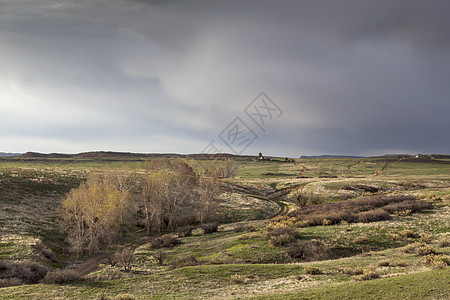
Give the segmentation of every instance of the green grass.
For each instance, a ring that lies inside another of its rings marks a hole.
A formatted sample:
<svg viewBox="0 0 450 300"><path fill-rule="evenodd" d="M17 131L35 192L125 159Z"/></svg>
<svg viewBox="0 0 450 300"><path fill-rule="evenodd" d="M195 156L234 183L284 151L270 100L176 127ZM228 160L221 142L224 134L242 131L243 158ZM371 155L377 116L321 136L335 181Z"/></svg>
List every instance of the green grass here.
<svg viewBox="0 0 450 300"><path fill-rule="evenodd" d="M448 299L450 296L450 267L443 270L437 270L394 277L362 282L354 282L335 286L304 290L300 290L293 292L282 294L274 294L255 297L251 299L335 299L424 299Z"/></svg>

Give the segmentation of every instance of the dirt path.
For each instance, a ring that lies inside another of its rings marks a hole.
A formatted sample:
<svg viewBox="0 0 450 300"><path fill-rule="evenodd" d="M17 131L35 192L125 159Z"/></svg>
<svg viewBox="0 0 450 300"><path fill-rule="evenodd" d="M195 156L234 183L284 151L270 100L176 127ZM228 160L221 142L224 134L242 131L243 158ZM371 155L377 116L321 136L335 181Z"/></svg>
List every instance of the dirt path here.
<svg viewBox="0 0 450 300"><path fill-rule="evenodd" d="M103 263L106 263L109 256L109 255L105 254L104 255L92 257L90 258L86 261L82 263L75 265L77 266L73 269L78 275L82 276L81 277L97 270L99 265Z"/></svg>

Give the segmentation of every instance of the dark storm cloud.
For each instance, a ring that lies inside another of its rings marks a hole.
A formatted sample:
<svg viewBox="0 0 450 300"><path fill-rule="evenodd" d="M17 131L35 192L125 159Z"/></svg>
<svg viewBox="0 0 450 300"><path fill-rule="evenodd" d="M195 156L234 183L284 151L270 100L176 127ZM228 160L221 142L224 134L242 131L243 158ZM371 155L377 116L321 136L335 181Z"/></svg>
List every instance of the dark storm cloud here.
<svg viewBox="0 0 450 300"><path fill-rule="evenodd" d="M0 0L0 141L4 151L74 151L100 149L137 151L198 152L237 116L245 117L242 110L263 89L286 111L280 119L274 120L246 152L255 153L260 151L283 155L296 155L318 153L362 154L381 154L385 152L449 152L450 142L448 138L450 101L450 39L448 35L450 20L447 16L450 6L449 1L386 1L162 1L128 0L100 1Z"/></svg>

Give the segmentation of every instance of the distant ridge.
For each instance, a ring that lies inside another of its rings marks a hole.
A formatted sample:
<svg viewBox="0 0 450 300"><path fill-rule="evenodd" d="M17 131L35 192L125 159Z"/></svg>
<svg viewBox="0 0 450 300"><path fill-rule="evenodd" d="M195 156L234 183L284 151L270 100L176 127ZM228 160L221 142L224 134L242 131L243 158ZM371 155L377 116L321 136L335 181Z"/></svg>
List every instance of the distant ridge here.
<svg viewBox="0 0 450 300"><path fill-rule="evenodd" d="M234 157L251 157L249 156L243 156L230 154L226 153L206 154L187 154L165 153L138 153L124 152L102 151L94 151L90 152L86 152L74 154L66 154L54 153L46 154L35 152L27 152L17 157L25 159L34 158L44 158L67 159L106 159L141 158L211 158Z"/></svg>
<svg viewBox="0 0 450 300"><path fill-rule="evenodd" d="M0 157L12 157L21 155L21 153L10 153L0 152Z"/></svg>
<svg viewBox="0 0 450 300"><path fill-rule="evenodd" d="M357 156L339 155L320 155L318 156L302 156L299 158L365 158L365 156Z"/></svg>

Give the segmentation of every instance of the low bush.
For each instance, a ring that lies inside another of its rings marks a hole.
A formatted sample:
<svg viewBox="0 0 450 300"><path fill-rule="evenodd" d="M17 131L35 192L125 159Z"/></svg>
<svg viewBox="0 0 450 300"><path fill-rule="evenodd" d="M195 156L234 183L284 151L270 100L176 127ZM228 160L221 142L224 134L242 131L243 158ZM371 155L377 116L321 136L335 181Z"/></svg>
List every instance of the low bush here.
<svg viewBox="0 0 450 300"><path fill-rule="evenodd" d="M161 249L160 249L155 252L154 257L158 262L158 263L160 266L164 265L164 261L166 257L166 253Z"/></svg>
<svg viewBox="0 0 450 300"><path fill-rule="evenodd" d="M271 244L272 245L277 247L281 246L285 246L294 242L299 238L301 237L301 235L298 231L291 227L283 226L285 227L279 227L271 229L267 234L267 236Z"/></svg>
<svg viewBox="0 0 450 300"><path fill-rule="evenodd" d="M441 237L443 238L439 239L439 247L443 247L442 248L446 247L450 247L450 237Z"/></svg>
<svg viewBox="0 0 450 300"><path fill-rule="evenodd" d="M354 239L354 243L357 244L363 244L368 242L369 240L367 236L363 235L359 236Z"/></svg>
<svg viewBox="0 0 450 300"><path fill-rule="evenodd" d="M185 226L183 227L179 227L176 231L177 235L180 237L187 237L192 236L192 231L197 228L193 226Z"/></svg>
<svg viewBox="0 0 450 300"><path fill-rule="evenodd" d="M301 207L308 205L313 205L323 203L327 201L328 199L324 196L315 194L311 192L307 192L301 191L293 195L293 200L295 204Z"/></svg>
<svg viewBox="0 0 450 300"><path fill-rule="evenodd" d="M412 213L417 212L423 210L432 208L432 203L429 202L424 200L407 200L402 202L392 203L387 205L383 207L383 209L390 213L392 213L404 211L409 211Z"/></svg>
<svg viewBox="0 0 450 300"><path fill-rule="evenodd" d="M323 273L318 267L310 266L306 266L304 269L304 271L306 274L313 275L319 275Z"/></svg>
<svg viewBox="0 0 450 300"><path fill-rule="evenodd" d="M362 212L361 212L356 215L357 217L358 222L361 222L366 223L379 221L386 220L390 219L390 215L383 209L375 209L377 210L373 210Z"/></svg>
<svg viewBox="0 0 450 300"><path fill-rule="evenodd" d="M386 267L390 266L390 262L386 260L382 261L381 260L378 264L378 266L382 267Z"/></svg>
<svg viewBox="0 0 450 300"><path fill-rule="evenodd" d="M15 278L6 278L4 279L0 279L0 288L12 286L17 286L22 285L25 283L19 279Z"/></svg>
<svg viewBox="0 0 450 300"><path fill-rule="evenodd" d="M50 284L61 284L81 280L80 276L76 271L67 269L63 270L58 269L47 273L43 280L43 283Z"/></svg>
<svg viewBox="0 0 450 300"><path fill-rule="evenodd" d="M11 263L5 260L0 260L0 272L4 272L10 269L11 267Z"/></svg>
<svg viewBox="0 0 450 300"><path fill-rule="evenodd" d="M238 233L243 232L246 230L246 226L245 226L241 224L240 224L235 227L234 228L234 232Z"/></svg>
<svg viewBox="0 0 450 300"><path fill-rule="evenodd" d="M249 225L245 225L239 224L241 225L237 225L234 229L234 233L235 232L237 233L246 231L249 232L254 232L256 230L254 226L250 224Z"/></svg>
<svg viewBox="0 0 450 300"><path fill-rule="evenodd" d="M398 260L394 261L393 265L396 267L406 267L407 265L406 261L402 260Z"/></svg>
<svg viewBox="0 0 450 300"><path fill-rule="evenodd" d="M205 234L210 234L214 233L218 231L218 228L219 224L217 223L209 223L201 225L201 227L203 230Z"/></svg>
<svg viewBox="0 0 450 300"><path fill-rule="evenodd" d="M286 254L292 259L297 260L314 261L325 260L330 258L331 254L331 248L326 244L320 241L299 241L294 243L289 244L286 250Z"/></svg>
<svg viewBox="0 0 450 300"><path fill-rule="evenodd" d="M43 256L51 262L55 263L59 262L59 261L56 256L56 255L52 250L47 248L43 246L41 252Z"/></svg>
<svg viewBox="0 0 450 300"><path fill-rule="evenodd" d="M416 238L419 236L416 233L411 230L403 230L399 232L399 234L401 237L408 238Z"/></svg>
<svg viewBox="0 0 450 300"><path fill-rule="evenodd" d="M428 244L432 242L434 238L433 235L421 235L420 237L420 241L424 243Z"/></svg>
<svg viewBox="0 0 450 300"><path fill-rule="evenodd" d="M38 283L44 278L48 271L46 267L35 262L26 262L19 263L11 262L3 262L0 268L4 270L0 274L0 279L12 279L14 278L26 284L33 284Z"/></svg>
<svg viewBox="0 0 450 300"><path fill-rule="evenodd" d="M339 269L339 272L348 275L359 275L363 274L363 269L360 267L355 268L349 267L343 267Z"/></svg>
<svg viewBox="0 0 450 300"><path fill-rule="evenodd" d="M369 280L376 279L380 277L380 274L374 270L372 269L364 269L363 273L360 278L362 280Z"/></svg>
<svg viewBox="0 0 450 300"><path fill-rule="evenodd" d="M435 253L435 249L434 251L433 247L424 245L425 246L421 246L416 249L416 254L420 256L425 256L430 254L434 254Z"/></svg>
<svg viewBox="0 0 450 300"><path fill-rule="evenodd" d="M422 243L417 242L415 243L409 244L403 247L402 250L403 252L408 253L416 253L418 248L424 246L424 244Z"/></svg>
<svg viewBox="0 0 450 300"><path fill-rule="evenodd" d="M195 266L200 264L196 257L192 255L190 255L188 256L182 257L175 260L172 265L173 268L179 268L189 266Z"/></svg>
<svg viewBox="0 0 450 300"><path fill-rule="evenodd" d="M434 254L435 252L434 248L425 244L421 242L416 242L403 247L403 252L408 253L413 253L420 256L424 256L430 254Z"/></svg>
<svg viewBox="0 0 450 300"><path fill-rule="evenodd" d="M442 254L438 255L432 254L427 254L429 255L424 256L425 263L429 264L430 265L434 268L437 269L441 269L445 268L450 265L450 258L446 255Z"/></svg>
<svg viewBox="0 0 450 300"><path fill-rule="evenodd" d="M153 248L164 247L169 248L167 247L172 247L180 244L182 242L178 239L177 239L175 235L171 234L166 234L152 240L151 245Z"/></svg>
<svg viewBox="0 0 450 300"><path fill-rule="evenodd" d="M236 284L245 284L249 282L250 281L248 277L241 275L236 273L230 277L230 282Z"/></svg>

